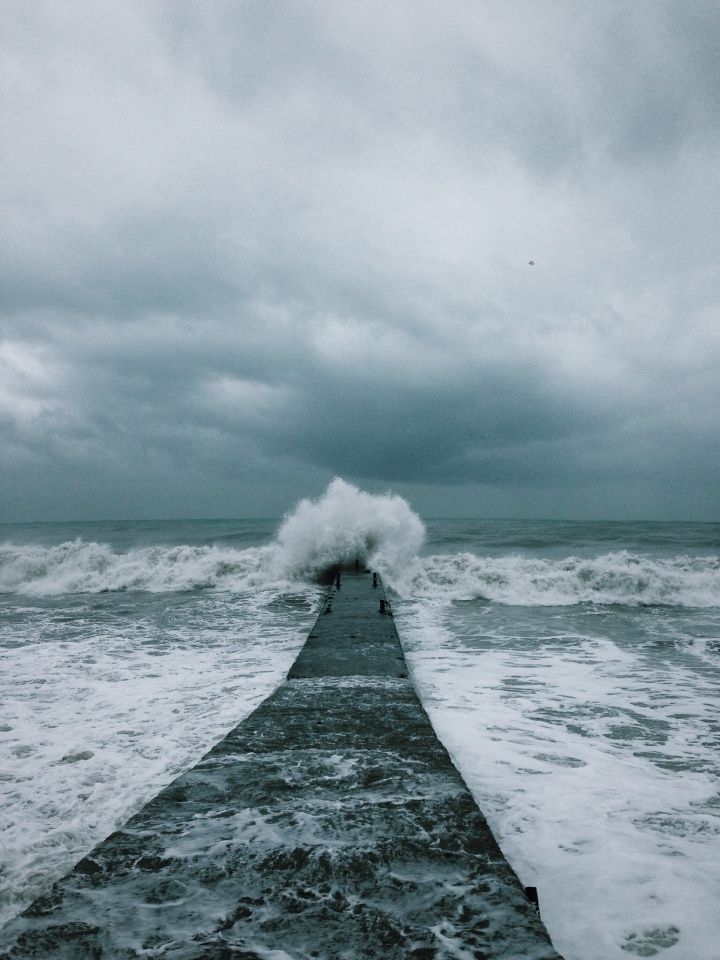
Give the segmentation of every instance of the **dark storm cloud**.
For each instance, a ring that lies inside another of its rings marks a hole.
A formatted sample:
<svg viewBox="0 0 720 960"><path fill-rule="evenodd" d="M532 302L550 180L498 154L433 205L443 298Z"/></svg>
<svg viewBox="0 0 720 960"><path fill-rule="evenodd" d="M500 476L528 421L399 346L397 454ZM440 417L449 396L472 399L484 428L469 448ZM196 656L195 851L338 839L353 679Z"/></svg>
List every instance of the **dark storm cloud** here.
<svg viewBox="0 0 720 960"><path fill-rule="evenodd" d="M719 207L715 179L720 93L716 55L720 17L713 5L507 3L137 2L111 8L79 2L4 5L2 174L0 416L8 516L126 513L272 513L339 473L372 485L394 483L424 504L453 501L454 511L484 512L482 496L493 488L492 511L563 512L569 489L586 490L588 513L716 514L711 491L717 471Z"/></svg>

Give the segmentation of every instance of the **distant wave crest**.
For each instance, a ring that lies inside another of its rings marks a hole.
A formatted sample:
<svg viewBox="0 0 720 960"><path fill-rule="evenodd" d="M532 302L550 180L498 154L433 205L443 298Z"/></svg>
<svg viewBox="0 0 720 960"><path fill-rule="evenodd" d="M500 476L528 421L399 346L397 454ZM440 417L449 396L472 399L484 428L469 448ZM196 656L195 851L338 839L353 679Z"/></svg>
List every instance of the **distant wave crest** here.
<svg viewBox="0 0 720 960"><path fill-rule="evenodd" d="M466 600L481 599L510 605L545 606L589 603L607 605L657 605L707 607L720 605L720 560L717 556L660 558L620 551L591 558L568 557L563 559L534 558L518 555L483 557L470 553L432 556L418 559L406 574L393 578L392 585L402 597Z"/></svg>

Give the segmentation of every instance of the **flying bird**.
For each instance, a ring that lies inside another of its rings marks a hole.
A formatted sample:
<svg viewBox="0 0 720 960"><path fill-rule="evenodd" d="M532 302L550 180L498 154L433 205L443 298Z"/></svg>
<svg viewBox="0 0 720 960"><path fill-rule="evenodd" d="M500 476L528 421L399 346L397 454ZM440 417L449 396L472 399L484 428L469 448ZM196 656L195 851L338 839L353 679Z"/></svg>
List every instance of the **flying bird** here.
<svg viewBox="0 0 720 960"><path fill-rule="evenodd" d="M529 263L529 265L533 266L535 262L533 261L535 260L530 260Z"/></svg>

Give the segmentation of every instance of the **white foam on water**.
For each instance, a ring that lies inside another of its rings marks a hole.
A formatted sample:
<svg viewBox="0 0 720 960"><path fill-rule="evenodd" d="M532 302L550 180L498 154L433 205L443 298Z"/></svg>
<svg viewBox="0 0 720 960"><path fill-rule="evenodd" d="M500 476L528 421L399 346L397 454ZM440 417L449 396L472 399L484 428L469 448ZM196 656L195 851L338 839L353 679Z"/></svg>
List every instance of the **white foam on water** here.
<svg viewBox="0 0 720 960"><path fill-rule="evenodd" d="M354 561L402 566L422 545L424 526L403 499L391 495L371 496L337 478L317 501L300 501L268 545L243 549L217 545L149 546L118 552L107 544L76 539L53 545L6 543L0 546L0 589L5 605L0 630L1 767L0 772L0 924L15 914L183 769L192 763L279 684L305 639L319 592L309 581L328 566ZM288 609L287 595L300 596L301 604ZM187 599L161 596L188 592ZM111 594L95 601L85 595ZM9 597L23 596L21 607Z"/></svg>
<svg viewBox="0 0 720 960"><path fill-rule="evenodd" d="M395 614L413 676L434 726L484 812L502 848L524 884L538 886L542 916L558 951L568 960L625 960L629 957L660 955L667 960L717 960L720 937L720 782L717 753L720 706L717 660L712 671L698 657L699 671L675 663L670 669L606 638L566 632L531 643L515 642L508 636L489 637L487 644L465 644L447 623L449 607L444 601L398 601Z"/></svg>
<svg viewBox="0 0 720 960"><path fill-rule="evenodd" d="M150 612L133 602L120 607L118 597L84 598L57 608L27 601L18 618L0 628L0 755L0 925L17 913L178 774L194 763L282 682L312 623L318 588L308 588L289 603L270 590L242 595L200 594L166 608L162 598Z"/></svg>
<svg viewBox="0 0 720 960"><path fill-rule="evenodd" d="M536 606L568 606L582 603L703 607L720 606L720 559L714 556L658 558L624 551L588 558L547 559L522 556L480 557L470 553L416 557L423 538L423 525L399 497L372 497L338 481L320 502L303 501L285 521L272 544L240 550L221 546L152 546L116 553L109 545L77 539L54 546L0 544L0 592L34 596L117 591L173 592L203 589L242 592L254 589L290 589L333 565L358 560L382 572L387 584L402 596L460 600L481 599L509 605Z"/></svg>
<svg viewBox="0 0 720 960"><path fill-rule="evenodd" d="M240 592L285 585L282 576L273 577L270 570L268 547L240 550L217 546L156 546L132 549L118 554L109 545L76 539L53 546L4 544L0 545L0 593L15 593L34 596L120 591L173 592L197 589L216 589Z"/></svg>
<svg viewBox="0 0 720 960"><path fill-rule="evenodd" d="M594 557L553 559L515 555L484 558L468 552L419 558L405 568L387 570L389 582L401 596L460 600L483 599L509 605L536 606L563 606L583 604L661 605L699 607L720 606L720 559L716 556L677 556L665 558L619 551Z"/></svg>

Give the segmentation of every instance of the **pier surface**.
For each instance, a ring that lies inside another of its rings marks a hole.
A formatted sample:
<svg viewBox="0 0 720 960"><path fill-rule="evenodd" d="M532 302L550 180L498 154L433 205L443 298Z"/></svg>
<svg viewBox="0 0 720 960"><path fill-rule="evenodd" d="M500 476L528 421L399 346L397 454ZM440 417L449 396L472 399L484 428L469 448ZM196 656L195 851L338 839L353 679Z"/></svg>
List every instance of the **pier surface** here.
<svg viewBox="0 0 720 960"><path fill-rule="evenodd" d="M561 960L443 746L439 743L413 689L391 615L379 613L382 586L374 587L369 573L343 572L340 589L333 588L286 682L189 771L174 781L125 825L87 855L63 880L0 931L0 958L218 960L442 960Z"/></svg>

